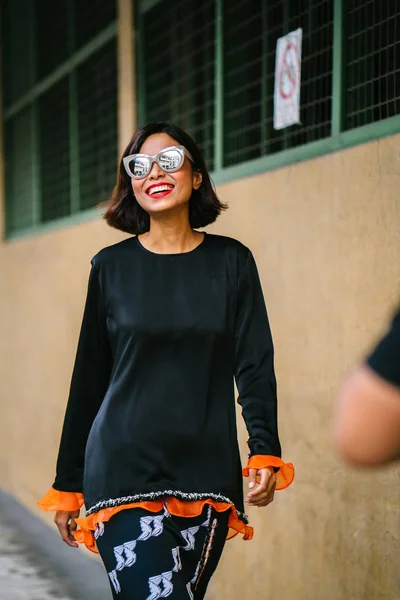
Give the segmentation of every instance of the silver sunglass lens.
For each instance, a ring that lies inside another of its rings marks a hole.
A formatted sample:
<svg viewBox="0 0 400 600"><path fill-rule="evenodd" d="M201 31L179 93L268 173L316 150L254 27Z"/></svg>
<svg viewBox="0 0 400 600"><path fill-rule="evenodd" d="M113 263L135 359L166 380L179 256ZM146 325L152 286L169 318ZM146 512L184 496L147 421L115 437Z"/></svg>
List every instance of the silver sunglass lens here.
<svg viewBox="0 0 400 600"><path fill-rule="evenodd" d="M173 171L179 169L183 162L183 157L178 151L174 150L169 150L159 156L159 163L161 168L166 171Z"/></svg>
<svg viewBox="0 0 400 600"><path fill-rule="evenodd" d="M129 165L130 168L135 177L145 177L148 173L150 169L150 161L143 157L138 157L131 161Z"/></svg>

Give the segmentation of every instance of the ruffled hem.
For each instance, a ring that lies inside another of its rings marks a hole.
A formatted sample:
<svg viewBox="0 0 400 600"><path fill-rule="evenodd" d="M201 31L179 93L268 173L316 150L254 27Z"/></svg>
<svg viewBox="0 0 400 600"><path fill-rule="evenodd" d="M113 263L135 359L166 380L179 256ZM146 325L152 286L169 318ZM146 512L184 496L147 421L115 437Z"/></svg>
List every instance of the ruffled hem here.
<svg viewBox="0 0 400 600"><path fill-rule="evenodd" d="M102 509L98 512L81 519L75 519L80 529L75 532L74 537L77 542L84 543L90 551L97 553L97 550L94 533L97 528L97 524L106 522L110 520L112 516L123 510L138 508L151 512L160 512L163 508L165 501L169 513L175 516L182 517L196 517L202 513L205 505L210 505L219 512L223 512L227 510L231 511L228 523L229 531L226 539L230 539L241 533L244 540L250 540L253 536L253 528L247 525L239 519L234 505L210 500L196 501L188 502L180 501L175 498L167 498L166 501L162 500L157 500L133 503L117 507Z"/></svg>
<svg viewBox="0 0 400 600"><path fill-rule="evenodd" d="M73 511L78 510L84 505L84 498L82 493L61 491L51 488L36 504L43 510L48 512L61 510L62 511Z"/></svg>
<svg viewBox="0 0 400 600"><path fill-rule="evenodd" d="M163 498L145 501L134 502L100 509L83 518L75 519L79 528L74 534L76 541L85 544L90 551L97 553L95 538L95 533L98 523L108 522L112 516L123 510L141 508L150 512L160 512L166 502L168 510L172 515L180 517L198 517L202 512L205 505L209 505L219 512L230 510L227 539L230 539L241 533L244 540L252 540L254 530L241 519L233 503L220 501L209 498L201 500L181 500L176 497L168 496ZM290 486L293 481L295 473L294 464L286 463L276 456L268 455L254 455L249 460L247 466L241 471L245 477L249 477L249 469L261 469L270 467L277 468L276 477L276 490L281 490ZM46 511L55 511L59 510L70 511L80 510L84 503L83 493L59 491L51 488L37 504L42 509Z"/></svg>
<svg viewBox="0 0 400 600"><path fill-rule="evenodd" d="M143 493L115 498L101 501L90 507L86 507L86 517L93 513L98 513L100 510L108 508L115 508L119 506L124 506L130 504L162 500L173 498L186 503L208 500L212 500L218 503L224 503L230 505L234 505L233 501L229 498L221 494L212 492L208 493L190 492L184 492L177 490L166 489L162 491ZM247 524L246 514L238 512L238 516Z"/></svg>
<svg viewBox="0 0 400 600"><path fill-rule="evenodd" d="M102 509L83 518L75 519L79 528L74 533L75 540L79 543L83 543L91 552L98 553L95 538L95 532L97 528L97 524L109 521L112 516L123 510L138 508L151 512L160 512L166 502L168 511L174 516L183 517L197 517L202 513L205 505L210 505L218 512L230 511L227 539L231 539L237 535L242 533L244 541L252 539L254 531L252 527L244 523L239 517L234 504L219 502L209 499L198 501L182 501L172 497L166 499L154 500L143 502L136 502L115 507ZM78 510L83 504L83 494L71 492L60 492L51 488L37 504L41 508L46 511L59 510Z"/></svg>
<svg viewBox="0 0 400 600"><path fill-rule="evenodd" d="M294 465L290 462L286 463L278 457L270 455L255 455L249 458L247 466L243 468L242 473L245 477L249 477L249 469L262 469L270 467L274 467L280 469L275 473L276 477L276 490L281 490L290 486L294 479L295 473Z"/></svg>

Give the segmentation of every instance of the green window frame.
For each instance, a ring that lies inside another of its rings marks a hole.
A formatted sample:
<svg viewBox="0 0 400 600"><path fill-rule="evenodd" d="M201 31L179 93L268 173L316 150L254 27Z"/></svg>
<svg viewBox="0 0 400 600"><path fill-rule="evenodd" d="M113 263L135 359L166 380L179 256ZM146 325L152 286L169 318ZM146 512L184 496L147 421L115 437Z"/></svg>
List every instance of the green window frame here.
<svg viewBox="0 0 400 600"><path fill-rule="evenodd" d="M212 0L214 37L213 98L212 124L204 153L210 165L214 182L218 184L292 164L400 132L400 65L396 59L400 46L396 33L400 28L400 15L391 3L378 0L300 0L294 3L289 0ZM169 87L164 83L164 91L168 96L170 104L179 103L179 51L174 55L162 40L153 42L152 64L148 65L148 22L154 21L156 15L162 23L169 4L164 0L135 0L138 72L138 114L140 123L155 118L167 118L188 129L196 137L196 128L182 118L182 111L169 109L164 105L157 111L154 105L148 110L150 67L152 79L158 80L157 68L164 69L165 63L158 62L163 52L171 78ZM276 39L299 27L303 28L302 80L301 89L301 124L276 132L272 126L272 103ZM175 50L179 48L179 23L175 22L173 31ZM199 71L203 65L197 64L193 72ZM228 143L237 135L231 149ZM198 108L194 100L193 113ZM234 124L237 115L237 132Z"/></svg>
<svg viewBox="0 0 400 600"><path fill-rule="evenodd" d="M105 3L101 0L9 0L2 4L3 112L4 131L3 146L5 169L5 239L28 235L92 219L98 212L97 205L107 199L113 188L118 161L117 118L117 38L116 1L110 0Z"/></svg>

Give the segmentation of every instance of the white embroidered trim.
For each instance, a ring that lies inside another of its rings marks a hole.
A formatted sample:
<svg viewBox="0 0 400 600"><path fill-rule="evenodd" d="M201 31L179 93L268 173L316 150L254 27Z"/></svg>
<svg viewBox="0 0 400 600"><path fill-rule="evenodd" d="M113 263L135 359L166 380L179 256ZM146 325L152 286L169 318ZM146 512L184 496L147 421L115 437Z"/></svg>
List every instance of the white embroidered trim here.
<svg viewBox="0 0 400 600"><path fill-rule="evenodd" d="M196 591L200 579L202 575L210 557L211 552L214 541L215 532L218 525L218 520L214 518L209 536L207 544L204 548L198 564L196 570L195 574L191 581L187 585L187 589L190 596L194 598L192 589ZM207 528L209 525L208 521Z"/></svg>
<svg viewBox="0 0 400 600"><path fill-rule="evenodd" d="M115 507L136 502L141 502L155 500L163 498L173 497L188 501L194 501L198 500L209 499L234 505L234 503L228 498L220 494L210 493L189 493L171 490L166 490L161 492L153 492L141 494L137 494L98 502L86 511L86 516L105 508ZM246 525L248 522L247 514L237 511L238 516Z"/></svg>

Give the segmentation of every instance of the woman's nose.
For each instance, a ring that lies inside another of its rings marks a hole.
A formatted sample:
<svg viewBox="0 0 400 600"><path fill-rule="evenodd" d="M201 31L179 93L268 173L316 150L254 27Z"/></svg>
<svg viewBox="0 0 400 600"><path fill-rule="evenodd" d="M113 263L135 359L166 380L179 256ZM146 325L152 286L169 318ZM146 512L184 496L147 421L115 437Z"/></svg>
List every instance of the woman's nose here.
<svg viewBox="0 0 400 600"><path fill-rule="evenodd" d="M163 176L164 174L164 172L160 167L157 162L154 162L151 169L149 174L149 178L156 179Z"/></svg>

